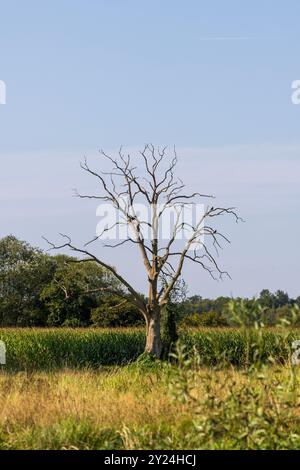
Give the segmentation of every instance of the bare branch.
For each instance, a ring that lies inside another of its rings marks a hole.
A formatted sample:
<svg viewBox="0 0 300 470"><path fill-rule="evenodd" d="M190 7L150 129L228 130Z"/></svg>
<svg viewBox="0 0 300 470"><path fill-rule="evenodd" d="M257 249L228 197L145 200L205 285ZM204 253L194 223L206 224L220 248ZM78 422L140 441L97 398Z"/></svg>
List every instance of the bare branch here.
<svg viewBox="0 0 300 470"><path fill-rule="evenodd" d="M70 237L64 234L60 234L62 237L67 239L66 243L60 245L56 245L51 242L44 237L43 237L45 241L49 244L52 250L59 250L64 248L68 248L72 251L79 253L88 257L82 261L94 261L101 266L114 275L128 291L132 295L134 299L140 307L145 308L145 304L144 300L141 296L129 283L129 282L118 273L115 268L109 265L95 256L95 255L88 251L84 249L79 249L73 245Z"/></svg>
<svg viewBox="0 0 300 470"><path fill-rule="evenodd" d="M214 196L200 191L188 193L182 180L174 175L178 159L175 147L172 156L168 156L167 147L156 148L151 144L146 144L140 153L134 158L130 154L126 155L121 146L116 156L109 155L102 150L99 151L100 157L105 159L112 167L110 172L99 171L89 168L86 157L80 167L99 182L100 194L85 194L75 193L77 197L84 199L93 199L111 204L118 214L116 220L85 244L83 250L74 246L70 237L63 235L64 243L56 245L47 241L53 250L68 248L84 257L77 262L93 261L103 267L117 279L124 288L124 292L117 293L114 288L105 287L106 291L120 296L137 306L145 316L148 327L149 321L169 299L173 289L181 275L185 262L193 262L217 280L230 275L219 266L218 257L223 243L230 243L229 238L214 226L213 222L216 218L227 215L233 216L236 222L243 221L238 215L235 207L216 207L208 205L199 219L189 223L182 219L183 209L200 201L214 198ZM116 248L132 243L139 249L148 283L148 296L147 300L122 276L112 267L87 250L87 246L102 238L119 225L127 226L130 230L124 240L117 239L113 242L105 242L103 247ZM175 221L166 240L161 243L160 236L163 220L170 208L176 212ZM141 202L146 205L149 220L138 213L136 204ZM144 228L151 232L151 238L146 238ZM165 281L161 287L159 283L163 277ZM179 242L180 232L185 234ZM98 291L104 291L102 286Z"/></svg>

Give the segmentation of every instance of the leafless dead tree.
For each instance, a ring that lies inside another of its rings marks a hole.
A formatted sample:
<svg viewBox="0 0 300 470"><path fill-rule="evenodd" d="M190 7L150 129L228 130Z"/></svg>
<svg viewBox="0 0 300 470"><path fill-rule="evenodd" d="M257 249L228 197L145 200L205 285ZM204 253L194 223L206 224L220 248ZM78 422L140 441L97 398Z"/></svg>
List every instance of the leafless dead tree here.
<svg viewBox="0 0 300 470"><path fill-rule="evenodd" d="M115 158L101 150L99 155L109 161L112 167L109 173L91 169L86 159L80 166L83 170L97 179L100 187L100 195L76 194L80 198L94 199L111 204L118 215L117 219L82 248L75 247L70 237L63 235L64 241L59 246L49 242L53 249L68 248L82 256L81 262L93 260L112 274L124 286L122 291L107 287L99 287L99 289L119 296L135 305L146 319L146 342L145 351L160 358L162 347L160 328L161 309L168 302L170 295L182 273L185 262L192 262L197 264L215 279L230 275L221 269L217 261L218 251L224 241L230 243L227 237L211 224L215 218L227 214L232 215L236 221L241 220L233 207L216 207L206 204L200 218L192 223L187 223L182 217L184 208L204 199L209 201L213 196L197 192L190 194L185 193L185 185L174 173L177 162L176 150L170 159L166 148L157 148L148 143L135 159L130 155L125 155L121 149ZM110 230L123 224L130 229L126 239L104 246L116 248L127 243L133 243L139 251L144 266L148 284L148 295L146 299L113 267L96 256L88 247ZM164 216L171 208L176 216L167 240L161 241L159 235ZM135 206L138 202L146 205L151 215L146 221L137 213ZM178 234L184 230L189 233L183 242L178 243ZM145 228L151 233L151 237L145 237Z"/></svg>

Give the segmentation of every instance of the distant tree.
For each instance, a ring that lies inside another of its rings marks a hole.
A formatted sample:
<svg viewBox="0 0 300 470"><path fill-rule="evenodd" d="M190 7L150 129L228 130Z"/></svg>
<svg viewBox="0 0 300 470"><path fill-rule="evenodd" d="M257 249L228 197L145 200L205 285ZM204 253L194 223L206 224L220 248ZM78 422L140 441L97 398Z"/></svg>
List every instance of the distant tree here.
<svg viewBox="0 0 300 470"><path fill-rule="evenodd" d="M41 326L45 325L47 320L45 310L40 298L40 294L44 287L51 279L55 270L55 261L49 256L44 254L38 249L31 247L28 243L19 240L15 237L11 235L0 240L0 323L4 326L13 326L17 325L22 326Z"/></svg>
<svg viewBox="0 0 300 470"><path fill-rule="evenodd" d="M200 315L199 320L199 324L200 326L213 327L223 327L228 326L228 322L225 317L221 314L214 311L210 311Z"/></svg>
<svg viewBox="0 0 300 470"><path fill-rule="evenodd" d="M226 310L228 303L231 300L229 299L231 298L222 296L217 298L216 299L211 301L211 307L209 311L214 311L220 315L224 314L224 313Z"/></svg>
<svg viewBox="0 0 300 470"><path fill-rule="evenodd" d="M277 290L275 293L274 298L274 304L275 308L279 308L290 304L290 300L289 295L285 292L281 290Z"/></svg>
<svg viewBox="0 0 300 470"><path fill-rule="evenodd" d="M40 296L48 312L47 323L50 326L86 326L91 324L91 313L99 304L103 296L99 290L99 285L116 284L115 280L111 278L107 272L92 260L86 263L77 263L76 259L63 255L55 256L56 270L52 279L43 289Z"/></svg>
<svg viewBox="0 0 300 470"><path fill-rule="evenodd" d="M200 296L191 296L187 300L183 302L183 306L184 316L192 315L197 314L200 316L205 313L213 311L220 315L221 315L226 311L228 302L230 301L230 297L219 297L215 299L207 299Z"/></svg>
<svg viewBox="0 0 300 470"><path fill-rule="evenodd" d="M91 319L92 325L100 327L120 327L141 326L143 323L143 319L139 311L136 307L125 300L121 301L119 297L111 295L105 295L101 298L100 305L93 309L91 313Z"/></svg>
<svg viewBox="0 0 300 470"><path fill-rule="evenodd" d="M267 289L263 289L260 293L259 297L258 298L259 303L264 307L269 308L274 308L275 306L275 301L274 294L273 294Z"/></svg>

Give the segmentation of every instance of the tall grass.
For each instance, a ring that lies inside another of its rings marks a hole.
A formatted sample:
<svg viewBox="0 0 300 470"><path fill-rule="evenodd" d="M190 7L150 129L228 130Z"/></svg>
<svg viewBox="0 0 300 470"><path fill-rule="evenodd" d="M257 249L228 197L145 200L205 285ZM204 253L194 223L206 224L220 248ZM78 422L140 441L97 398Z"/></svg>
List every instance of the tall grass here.
<svg viewBox="0 0 300 470"><path fill-rule="evenodd" d="M258 375L233 368L218 370L211 368L195 367L179 357L178 365L159 365L150 369L139 366L111 367L101 371L67 370L48 372L25 372L0 374L0 449L168 449L300 449L300 419L299 410L300 388L296 381L291 381L291 368L287 366L269 367ZM299 378L299 369L293 371Z"/></svg>
<svg viewBox="0 0 300 470"><path fill-rule="evenodd" d="M39 370L52 370L64 368L95 368L103 366L124 365L133 361L143 352L145 340L144 330L138 329L118 329L114 330L96 329L0 329L0 339L5 342L7 350L7 363L5 367L6 371ZM236 366L243 367L254 361L257 340L261 340L261 360L267 362L270 355L279 363L284 363L289 359L292 341L300 338L300 331L296 329L283 332L279 329L266 329L259 333L254 329L236 328L228 329L202 328L194 330L182 330L180 334L181 341L190 349L195 349L200 356L202 364L212 366L223 361Z"/></svg>

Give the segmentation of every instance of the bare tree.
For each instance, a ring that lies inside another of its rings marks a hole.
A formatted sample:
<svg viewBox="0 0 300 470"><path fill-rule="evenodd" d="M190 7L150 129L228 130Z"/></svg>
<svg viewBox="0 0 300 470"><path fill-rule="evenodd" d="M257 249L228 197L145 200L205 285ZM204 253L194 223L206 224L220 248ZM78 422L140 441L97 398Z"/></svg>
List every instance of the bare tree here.
<svg viewBox="0 0 300 470"><path fill-rule="evenodd" d="M223 242L229 242L227 237L212 225L213 219L226 214L232 215L236 221L240 219L233 208L215 207L209 204L203 205L203 210L198 220L186 222L182 214L188 205L189 209L199 201L214 198L210 195L198 193L187 194L183 182L173 174L177 163L176 150L170 158L166 148L156 148L151 144L147 144L141 152L134 158L130 155L125 155L121 149L115 158L101 150L99 155L109 161L112 167L110 172L96 171L90 168L86 159L80 166L83 170L97 179L100 187L100 195L82 194L76 193L78 197L92 199L111 204L116 214L116 219L81 248L75 247L70 237L63 235L64 241L60 246L49 242L53 249L68 248L84 257L79 262L93 260L113 274L123 287L121 291L108 286L98 288L117 295L136 306L144 317L146 324L146 342L145 351L160 358L162 348L160 329L161 308L168 303L171 293L182 273L185 262L193 262L206 271L215 279L230 275L221 269L217 261L218 250ZM116 248L130 243L136 246L140 253L148 283L148 294L145 299L117 270L90 251L89 246L113 229L122 226L128 227L127 237L112 244L105 243L106 247ZM160 236L164 217L170 217L170 209L174 217L167 239ZM136 204L142 204L149 209L149 217L142 217L136 208ZM185 236L180 241L180 235L184 232ZM146 232L151 235L145 237Z"/></svg>

